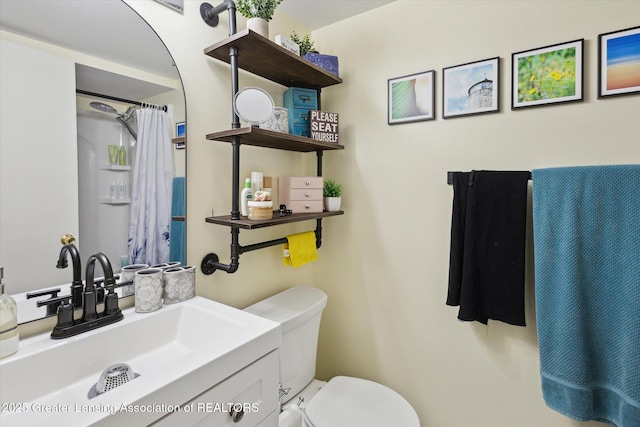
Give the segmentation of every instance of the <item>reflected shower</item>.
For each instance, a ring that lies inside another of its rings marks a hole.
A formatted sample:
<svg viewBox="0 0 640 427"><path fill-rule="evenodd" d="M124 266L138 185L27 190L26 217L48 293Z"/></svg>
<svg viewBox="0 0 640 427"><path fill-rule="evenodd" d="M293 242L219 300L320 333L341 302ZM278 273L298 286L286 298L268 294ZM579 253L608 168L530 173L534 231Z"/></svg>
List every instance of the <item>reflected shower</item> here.
<svg viewBox="0 0 640 427"><path fill-rule="evenodd" d="M116 109L109 105L101 102L91 102L90 105L93 108L103 112L112 114L116 115L116 120L120 122L129 132L136 141L137 139L137 134L128 122L132 118L136 119L134 114L136 106L129 107L124 113L119 113Z"/></svg>

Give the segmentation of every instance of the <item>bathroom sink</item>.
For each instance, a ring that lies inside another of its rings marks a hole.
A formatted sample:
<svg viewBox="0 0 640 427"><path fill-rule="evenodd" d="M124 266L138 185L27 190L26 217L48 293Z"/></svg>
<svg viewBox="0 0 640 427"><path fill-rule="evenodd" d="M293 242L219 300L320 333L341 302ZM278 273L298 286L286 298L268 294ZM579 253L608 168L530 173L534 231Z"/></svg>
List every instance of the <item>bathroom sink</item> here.
<svg viewBox="0 0 640 427"><path fill-rule="evenodd" d="M133 308L123 310L124 319L117 323L63 340L51 340L48 333L21 340L18 353L0 361L0 426L65 425L146 425L175 410L181 405L279 346L281 339L279 324L202 297L196 297L181 303L166 306L154 313L135 313ZM96 384L106 368L121 363L130 366L136 377L95 397Z"/></svg>

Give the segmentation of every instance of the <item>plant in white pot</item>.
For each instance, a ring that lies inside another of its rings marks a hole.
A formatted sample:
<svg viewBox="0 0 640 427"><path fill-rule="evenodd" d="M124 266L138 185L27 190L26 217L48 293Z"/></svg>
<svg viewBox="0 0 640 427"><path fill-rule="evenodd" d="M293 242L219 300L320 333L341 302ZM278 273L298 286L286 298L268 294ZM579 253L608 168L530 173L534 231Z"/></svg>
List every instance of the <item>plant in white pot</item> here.
<svg viewBox="0 0 640 427"><path fill-rule="evenodd" d="M331 179L326 179L323 184L323 188L324 204L325 210L333 212L334 211L339 211L341 203L341 195L343 191L342 185Z"/></svg>
<svg viewBox="0 0 640 427"><path fill-rule="evenodd" d="M269 37L268 23L272 18L276 8L284 0L236 0L236 8L239 13L247 19L247 28L267 38Z"/></svg>

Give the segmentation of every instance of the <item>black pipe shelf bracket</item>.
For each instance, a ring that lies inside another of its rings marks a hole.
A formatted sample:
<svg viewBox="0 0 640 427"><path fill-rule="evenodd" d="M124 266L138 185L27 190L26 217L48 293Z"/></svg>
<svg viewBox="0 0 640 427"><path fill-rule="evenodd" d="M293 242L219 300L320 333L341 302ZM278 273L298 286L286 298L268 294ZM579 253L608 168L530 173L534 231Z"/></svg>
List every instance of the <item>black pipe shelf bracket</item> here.
<svg viewBox="0 0 640 427"><path fill-rule="evenodd" d="M236 33L236 21L235 17L236 5L232 0L224 0L223 2L215 7L207 3L202 3L200 7L200 13L203 20L208 26L214 27L218 25L219 21L219 14L226 10L229 11L230 21L229 20L230 30L230 35Z"/></svg>
<svg viewBox="0 0 640 427"><path fill-rule="evenodd" d="M232 251L231 262L230 264L226 264L220 263L218 255L214 253L210 253L204 257L201 266L201 271L206 275L212 274L219 269L227 272L228 273L233 273L237 271L239 266L239 255L252 251L283 244L288 243L288 239L286 237L262 242L245 246L237 245L232 244L231 251ZM319 249L322 243L321 233L322 233L321 219L317 219L317 227L315 231L316 237L316 248ZM234 249L237 255L234 259ZM234 230L239 230L233 227L232 234Z"/></svg>
<svg viewBox="0 0 640 427"><path fill-rule="evenodd" d="M344 211L311 213L301 213L257 221L242 218L240 214L240 148L242 144L302 152L315 152L317 156L317 176L322 176L322 159L324 150L344 149L343 145L326 143L308 138L257 128L240 128L240 120L231 103L232 129L207 135L207 139L232 143L232 207L230 215L206 218L207 222L231 227L230 264L221 263L217 254L211 252L203 258L201 265L201 271L208 276L218 270L222 270L228 273L235 273L239 267L239 258L241 254L289 242L286 237L243 246L239 242L240 229L253 229L288 223L316 219L316 247L320 248L322 241L322 218L337 215L343 215ZM229 14L229 38L205 50L205 54L230 64L232 100L239 91L238 69L241 68L277 83L287 86L298 85L315 89L318 94L318 108L320 108L320 92L323 87L343 82L340 78L291 53L272 42L247 30L237 34L236 23L236 4L231 0L225 0L215 7L203 2L200 8L201 17L207 25L214 27L219 24L219 14L227 10ZM241 48L250 52L245 58L243 63L239 64L239 52ZM272 64L287 65L272 67L264 74L261 69L265 63Z"/></svg>

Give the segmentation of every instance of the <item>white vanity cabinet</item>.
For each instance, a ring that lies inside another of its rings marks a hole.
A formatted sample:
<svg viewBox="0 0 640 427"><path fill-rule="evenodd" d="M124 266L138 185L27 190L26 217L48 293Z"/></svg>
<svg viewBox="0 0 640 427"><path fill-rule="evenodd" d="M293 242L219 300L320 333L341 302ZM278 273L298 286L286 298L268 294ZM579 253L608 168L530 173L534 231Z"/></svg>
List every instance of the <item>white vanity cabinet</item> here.
<svg viewBox="0 0 640 427"><path fill-rule="evenodd" d="M274 350L211 388L192 400L181 406L180 410L168 415L151 425L172 427L179 426L236 427L277 427L279 411L278 396L279 359L278 350ZM230 413L233 408L242 409L243 415L234 420Z"/></svg>

